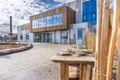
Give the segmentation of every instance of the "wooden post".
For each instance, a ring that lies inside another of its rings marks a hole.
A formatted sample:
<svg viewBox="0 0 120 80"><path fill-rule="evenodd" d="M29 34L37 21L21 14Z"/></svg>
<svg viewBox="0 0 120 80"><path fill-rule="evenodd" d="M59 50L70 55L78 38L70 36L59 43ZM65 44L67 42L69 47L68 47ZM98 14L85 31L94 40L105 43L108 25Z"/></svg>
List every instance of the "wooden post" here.
<svg viewBox="0 0 120 80"><path fill-rule="evenodd" d="M12 47L12 16L10 16L10 47Z"/></svg>
<svg viewBox="0 0 120 80"><path fill-rule="evenodd" d="M113 68L112 70L113 66L114 52L116 47L116 43L118 36L118 29L120 28L118 28L120 20L119 21L120 15L120 0L114 0L114 9L113 22L112 33L110 41L110 45L108 54L108 58L107 69L107 73L106 73L108 77L106 77L106 80L111 80L112 76L112 72Z"/></svg>
<svg viewBox="0 0 120 80"><path fill-rule="evenodd" d="M62 62L61 65L61 80L69 80L69 64Z"/></svg>
<svg viewBox="0 0 120 80"><path fill-rule="evenodd" d="M110 19L110 13L109 15L110 11L109 13L110 9L109 6L110 8L110 0L104 0L103 5L103 9L102 20L101 33L101 37L100 50L100 66L97 67L100 67L99 74L100 75L99 80L106 80L106 76L104 75L106 75L106 71L107 57L108 52L107 49L107 45L108 39L107 41L108 37L108 30Z"/></svg>
<svg viewBox="0 0 120 80"><path fill-rule="evenodd" d="M93 80L98 80L98 76L97 73L99 70L99 65L100 61L99 63L100 59L99 61L100 57L100 44L101 32L101 28L102 24L101 26L102 22L102 13L103 3L102 5L103 1L104 0L97 0L97 29L96 34L97 32L96 37L96 52L95 50L96 59L93 71Z"/></svg>

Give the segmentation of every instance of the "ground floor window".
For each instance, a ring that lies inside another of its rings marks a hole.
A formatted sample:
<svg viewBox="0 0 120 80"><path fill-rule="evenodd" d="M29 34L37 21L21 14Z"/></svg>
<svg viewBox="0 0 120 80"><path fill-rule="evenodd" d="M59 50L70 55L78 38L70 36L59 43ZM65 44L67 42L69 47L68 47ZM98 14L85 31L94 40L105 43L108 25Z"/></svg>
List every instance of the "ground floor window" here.
<svg viewBox="0 0 120 80"><path fill-rule="evenodd" d="M49 43L52 43L52 32L43 32L39 33L34 33L34 42Z"/></svg>

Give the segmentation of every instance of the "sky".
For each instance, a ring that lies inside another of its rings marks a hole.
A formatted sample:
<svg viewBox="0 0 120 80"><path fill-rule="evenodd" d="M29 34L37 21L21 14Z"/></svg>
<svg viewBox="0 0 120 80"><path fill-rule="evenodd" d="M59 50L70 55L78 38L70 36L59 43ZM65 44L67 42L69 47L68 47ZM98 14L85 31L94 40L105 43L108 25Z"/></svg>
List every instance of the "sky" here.
<svg viewBox="0 0 120 80"><path fill-rule="evenodd" d="M12 16L13 20L13 32L16 33L17 31L17 26L24 24L29 22L29 17L33 15L38 14L45 11L52 9L60 5L70 2L75 1L73 0L0 0L0 35L2 35L8 33L9 33L9 26L10 20L9 22L9 17Z"/></svg>

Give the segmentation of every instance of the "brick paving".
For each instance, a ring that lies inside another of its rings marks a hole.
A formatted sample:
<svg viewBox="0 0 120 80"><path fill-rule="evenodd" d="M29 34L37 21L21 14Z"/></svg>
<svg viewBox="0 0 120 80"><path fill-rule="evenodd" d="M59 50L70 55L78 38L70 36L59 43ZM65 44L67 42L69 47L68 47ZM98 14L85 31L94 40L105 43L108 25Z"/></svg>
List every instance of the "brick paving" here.
<svg viewBox="0 0 120 80"><path fill-rule="evenodd" d="M50 57L59 52L62 50L68 49L69 48L70 50L71 46L69 45L53 44L48 44L36 43L32 49L25 51L17 53L10 54L8 55L0 56L0 80L57 80L61 79L59 77L60 73L59 75L59 64L57 64L51 61L50 58Z"/></svg>

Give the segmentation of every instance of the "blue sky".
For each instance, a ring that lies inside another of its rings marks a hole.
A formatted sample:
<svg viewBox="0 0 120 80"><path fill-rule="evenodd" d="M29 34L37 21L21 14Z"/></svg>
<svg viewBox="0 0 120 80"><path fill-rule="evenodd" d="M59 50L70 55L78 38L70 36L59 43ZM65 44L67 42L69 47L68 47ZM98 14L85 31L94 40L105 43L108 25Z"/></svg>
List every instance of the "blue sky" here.
<svg viewBox="0 0 120 80"><path fill-rule="evenodd" d="M13 18L13 31L16 32L16 28L17 30L16 26L26 23L30 22L29 21L29 17L33 15L38 14L42 12L46 11L53 8L65 3L67 3L75 0L0 0L0 35L2 30L2 32L9 32L9 16L12 16Z"/></svg>

